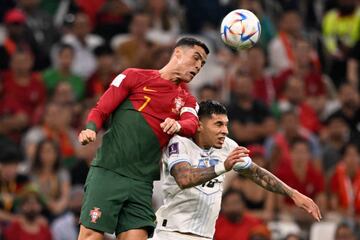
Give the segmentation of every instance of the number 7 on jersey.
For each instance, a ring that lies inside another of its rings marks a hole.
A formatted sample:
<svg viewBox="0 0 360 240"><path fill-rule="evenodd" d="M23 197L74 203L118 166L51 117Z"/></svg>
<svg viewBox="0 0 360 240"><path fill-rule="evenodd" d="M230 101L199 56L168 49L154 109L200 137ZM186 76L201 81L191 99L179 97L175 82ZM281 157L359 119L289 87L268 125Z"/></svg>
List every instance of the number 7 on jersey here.
<svg viewBox="0 0 360 240"><path fill-rule="evenodd" d="M144 97L145 101L138 109L139 112L141 112L148 104L151 100L151 98L150 97L145 95Z"/></svg>

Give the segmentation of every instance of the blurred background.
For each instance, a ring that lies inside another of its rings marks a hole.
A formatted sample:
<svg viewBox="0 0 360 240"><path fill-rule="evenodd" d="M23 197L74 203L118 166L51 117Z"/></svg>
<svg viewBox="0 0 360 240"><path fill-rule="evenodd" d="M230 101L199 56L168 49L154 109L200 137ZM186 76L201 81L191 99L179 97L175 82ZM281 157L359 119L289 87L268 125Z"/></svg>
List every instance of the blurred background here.
<svg viewBox="0 0 360 240"><path fill-rule="evenodd" d="M307 213L295 207L291 200L265 191L248 180L238 177L229 180L230 189L224 196L221 213L216 228L215 240L351 240L360 239L360 110L359 85L360 37L360 13L359 0L135 0L2 0L0 6L0 229L2 239L44 239L67 240L76 239L84 184L89 166L100 143L102 132L98 135L97 142L83 147L77 141L77 133L82 129L88 112L115 76L128 67L160 69L168 60L175 41L181 36L192 35L206 42L211 50L207 63L188 88L199 100L216 99L228 107L230 136L240 144L249 148L254 161L314 200L321 208L323 219L320 223L314 223ZM262 28L261 38L257 46L249 50L236 52L229 49L221 42L219 30L221 20L228 12L238 8L250 9L259 17ZM162 199L159 189L154 193L154 208L158 209ZM161 183L156 183L154 188L161 189Z"/></svg>

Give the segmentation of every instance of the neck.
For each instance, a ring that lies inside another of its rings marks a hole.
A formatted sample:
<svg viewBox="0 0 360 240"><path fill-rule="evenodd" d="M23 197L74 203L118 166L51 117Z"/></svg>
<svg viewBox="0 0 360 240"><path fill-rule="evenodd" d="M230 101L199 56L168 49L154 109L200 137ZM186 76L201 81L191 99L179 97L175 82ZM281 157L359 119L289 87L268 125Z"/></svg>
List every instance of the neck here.
<svg viewBox="0 0 360 240"><path fill-rule="evenodd" d="M212 147L208 144L207 144L204 138L202 138L200 134L196 133L194 139L194 141L200 148L205 149L209 149Z"/></svg>
<svg viewBox="0 0 360 240"><path fill-rule="evenodd" d="M179 84L181 80L180 79L180 74L175 70L177 69L172 68L170 64L169 63L159 70L160 76L164 79L171 81L177 84Z"/></svg>
<svg viewBox="0 0 360 240"><path fill-rule="evenodd" d="M68 67L61 67L60 65L59 71L61 74L65 76L70 75L70 68Z"/></svg>

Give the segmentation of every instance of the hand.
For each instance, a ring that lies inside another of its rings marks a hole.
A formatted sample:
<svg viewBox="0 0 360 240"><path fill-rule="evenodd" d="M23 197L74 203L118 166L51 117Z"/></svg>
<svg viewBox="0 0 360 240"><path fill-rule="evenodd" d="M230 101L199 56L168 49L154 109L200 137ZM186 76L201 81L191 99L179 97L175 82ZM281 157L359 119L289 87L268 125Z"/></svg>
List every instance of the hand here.
<svg viewBox="0 0 360 240"><path fill-rule="evenodd" d="M248 157L249 150L247 148L243 147L237 147L231 152L227 158L224 163L225 167L226 170L228 171L232 169L234 165L238 162L240 162L245 161L241 158L246 157Z"/></svg>
<svg viewBox="0 0 360 240"><path fill-rule="evenodd" d="M96 132L90 129L86 129L81 131L78 137L79 142L83 145L85 145L91 142L94 142L96 139Z"/></svg>
<svg viewBox="0 0 360 240"><path fill-rule="evenodd" d="M165 121L160 124L160 127L164 130L162 131L168 134L171 135L180 131L181 126L180 125L176 120L170 118L166 118Z"/></svg>
<svg viewBox="0 0 360 240"><path fill-rule="evenodd" d="M321 213L318 206L315 204L313 200L297 191L296 189L291 197L296 205L297 206L305 210L306 211L311 215L318 221L322 218Z"/></svg>

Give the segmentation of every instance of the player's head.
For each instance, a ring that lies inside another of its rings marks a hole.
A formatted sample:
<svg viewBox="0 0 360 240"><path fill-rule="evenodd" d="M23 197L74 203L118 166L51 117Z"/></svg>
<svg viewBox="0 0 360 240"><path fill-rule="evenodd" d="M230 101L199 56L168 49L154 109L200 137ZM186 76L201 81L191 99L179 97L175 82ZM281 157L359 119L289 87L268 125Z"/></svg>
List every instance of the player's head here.
<svg viewBox="0 0 360 240"><path fill-rule="evenodd" d="M201 42L201 41L194 38L188 37L180 38L176 43L174 50L171 57L170 62L173 66L172 67L178 76L179 80L186 82L190 82L193 78L200 70L206 62L207 56L209 54L209 50L205 43Z"/></svg>
<svg viewBox="0 0 360 240"><path fill-rule="evenodd" d="M227 111L225 107L220 103L216 101L211 100L207 100L200 103L200 107L198 112L199 120L199 125L196 138L199 143L205 147L210 147L221 148L224 142L225 138L228 133L228 126L227 128L228 122Z"/></svg>

